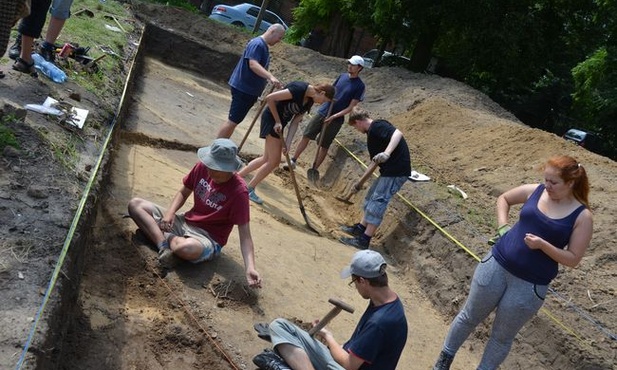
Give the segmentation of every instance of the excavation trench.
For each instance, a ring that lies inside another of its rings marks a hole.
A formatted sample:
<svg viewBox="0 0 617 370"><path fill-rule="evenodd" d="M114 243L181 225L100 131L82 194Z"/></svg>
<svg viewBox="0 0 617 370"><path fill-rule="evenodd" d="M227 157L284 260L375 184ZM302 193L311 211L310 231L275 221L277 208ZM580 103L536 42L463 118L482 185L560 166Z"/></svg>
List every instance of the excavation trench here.
<svg viewBox="0 0 617 370"><path fill-rule="evenodd" d="M72 250L69 283L63 285L61 302L53 308L45 348L54 348L38 359L38 368L103 369L221 369L254 368L250 359L269 344L257 338L252 324L283 317L306 323L324 315L329 309L328 298L336 296L356 308L355 314L341 314L330 325L338 341L347 340L367 303L339 277L339 271L347 264L355 250L338 242L339 224L356 222L360 216L361 194L351 198L352 205L335 200L350 182L360 177L364 170L357 159L366 161L364 138L349 130L338 136L343 147L331 147L318 186L309 185L305 174L315 153L312 145L296 171L308 216L320 231L319 236L309 230L301 214L288 174L278 169L257 188L265 203L262 207L251 204L251 229L256 247L256 265L265 282L260 291L246 287L236 228L218 260L196 265L185 263L163 276L157 267L156 252L125 215L129 199L140 196L166 207L182 184L181 179L197 161L196 150L212 141L218 127L226 118L231 95L225 82L242 51L211 40L198 40L149 23L145 30L127 87L114 133L90 215L82 223L80 245ZM474 261L404 201L431 213L431 217L466 242L477 242L481 232L467 225L455 209L457 201L435 183L407 183L392 203L372 247L386 254L390 263L391 284L405 303L410 327L409 338L398 369L425 369L431 366L440 349L450 319L465 296L464 289L473 270ZM330 80L340 67L340 60L323 59L333 68L320 76L293 67L295 60L279 55L277 73L287 79ZM488 331L483 328L462 348L453 369L474 368ZM556 331L546 320L537 319L534 328L525 333L523 353L532 353L545 337L534 332L539 327ZM256 126L240 153L247 160L261 154L263 144ZM239 143L251 121L247 120L237 128L232 139ZM515 356L511 363L529 365L525 356ZM551 352L553 344L543 344Z"/></svg>

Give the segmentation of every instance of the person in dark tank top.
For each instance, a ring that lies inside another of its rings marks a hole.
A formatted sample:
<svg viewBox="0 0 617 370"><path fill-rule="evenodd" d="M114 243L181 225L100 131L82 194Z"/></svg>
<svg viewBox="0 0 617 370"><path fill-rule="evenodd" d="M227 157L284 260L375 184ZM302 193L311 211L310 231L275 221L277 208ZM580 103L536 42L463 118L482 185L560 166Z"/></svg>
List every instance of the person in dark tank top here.
<svg viewBox="0 0 617 370"><path fill-rule="evenodd" d="M491 240L493 247L477 267L473 277L468 298L463 308L453 321L433 370L449 370L457 351L474 329L492 312L496 312L491 334L477 369L497 369L507 356L517 333L541 308L550 283L557 275L559 265L574 267L578 265L591 241L593 229L592 214L588 206L589 182L585 168L574 158L567 156L554 156L543 165L544 183L520 185L504 193L497 198L497 236ZM510 227L509 209L515 204L522 204L518 220Z"/></svg>

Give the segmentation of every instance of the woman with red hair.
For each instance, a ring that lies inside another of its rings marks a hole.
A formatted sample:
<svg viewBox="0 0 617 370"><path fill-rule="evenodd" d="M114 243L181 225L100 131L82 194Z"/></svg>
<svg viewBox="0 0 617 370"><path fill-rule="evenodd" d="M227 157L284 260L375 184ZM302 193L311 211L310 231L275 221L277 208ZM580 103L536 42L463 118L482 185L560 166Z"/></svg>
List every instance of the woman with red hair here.
<svg viewBox="0 0 617 370"><path fill-rule="evenodd" d="M457 351L474 329L492 312L496 312L491 334L477 370L497 369L507 356L515 336L526 322L534 316L542 305L550 282L557 276L559 264L574 268L578 265L591 241L593 227L592 214L588 206L589 183L585 168L573 158L568 156L551 157L543 166L544 183L522 185L507 191L498 197L496 209L498 225L498 238L494 240L492 249L477 267L472 280L469 295L464 306L452 323L434 370L448 370ZM509 209L516 204L523 204L517 222L509 227Z"/></svg>

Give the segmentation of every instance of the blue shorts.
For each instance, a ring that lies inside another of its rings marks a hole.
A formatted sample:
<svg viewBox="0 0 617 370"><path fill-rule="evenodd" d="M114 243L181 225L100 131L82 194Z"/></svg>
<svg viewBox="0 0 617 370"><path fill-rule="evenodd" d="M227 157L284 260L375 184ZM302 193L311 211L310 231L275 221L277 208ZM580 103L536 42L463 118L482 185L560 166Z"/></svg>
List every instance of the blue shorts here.
<svg viewBox="0 0 617 370"><path fill-rule="evenodd" d="M63 20L67 20L70 16L70 10L73 0L53 0L50 9L49 13L54 17Z"/></svg>
<svg viewBox="0 0 617 370"><path fill-rule="evenodd" d="M258 98L258 96L249 95L236 89L232 87L231 89L232 99L228 117L229 121L238 124L242 122Z"/></svg>

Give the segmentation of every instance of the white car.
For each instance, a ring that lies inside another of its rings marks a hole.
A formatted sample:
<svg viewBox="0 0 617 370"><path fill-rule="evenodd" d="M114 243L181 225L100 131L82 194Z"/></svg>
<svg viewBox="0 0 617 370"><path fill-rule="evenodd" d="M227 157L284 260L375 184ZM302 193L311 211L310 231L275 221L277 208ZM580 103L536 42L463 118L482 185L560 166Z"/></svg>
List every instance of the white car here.
<svg viewBox="0 0 617 370"><path fill-rule="evenodd" d="M246 30L252 31L255 25L259 12L261 8L252 4L247 3L243 3L238 5L232 6L220 4L214 6L210 15L209 18L217 21L248 29ZM282 19L274 13L266 9L259 27L260 33L265 32L271 24L280 23L286 29L288 28Z"/></svg>

